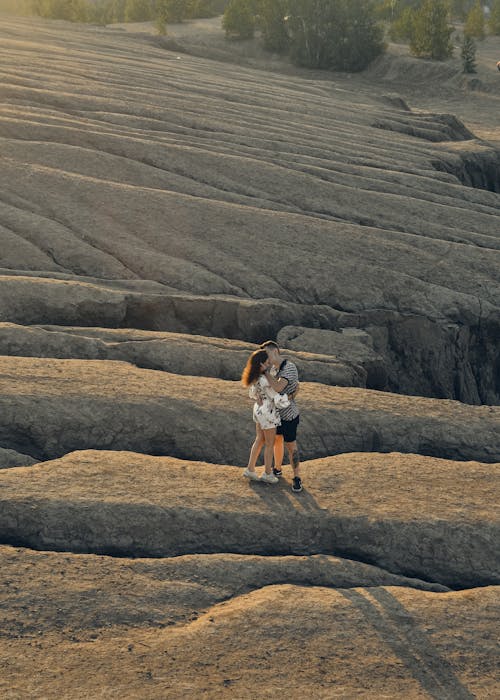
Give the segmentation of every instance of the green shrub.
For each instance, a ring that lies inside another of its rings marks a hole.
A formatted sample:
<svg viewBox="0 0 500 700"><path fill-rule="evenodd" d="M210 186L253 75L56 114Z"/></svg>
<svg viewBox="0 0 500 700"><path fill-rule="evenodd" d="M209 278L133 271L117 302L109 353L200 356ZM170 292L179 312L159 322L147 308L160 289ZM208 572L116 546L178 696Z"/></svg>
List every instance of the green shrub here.
<svg viewBox="0 0 500 700"><path fill-rule="evenodd" d="M258 25L261 32L264 48L277 53L283 53L289 50L289 38L286 25L285 17L287 16L288 6L287 0L260 0L258 6Z"/></svg>
<svg viewBox="0 0 500 700"><path fill-rule="evenodd" d="M490 16L488 22L488 28L490 33L497 36L500 35L500 0L494 0L491 5L490 12Z"/></svg>
<svg viewBox="0 0 500 700"><path fill-rule="evenodd" d="M464 34L470 37L482 40L485 36L485 23L483 9L479 0L476 1L476 2L467 15L466 21L464 27Z"/></svg>
<svg viewBox="0 0 500 700"><path fill-rule="evenodd" d="M389 36L392 41L397 42L401 41L404 42L410 42L413 37L415 13L414 9L407 7L401 13L391 24L389 30Z"/></svg>
<svg viewBox="0 0 500 700"><path fill-rule="evenodd" d="M44 18L59 19L77 22L80 21L86 21L87 15L87 8L85 0L33 0L31 3L31 8L34 13Z"/></svg>
<svg viewBox="0 0 500 700"><path fill-rule="evenodd" d="M222 25L227 37L242 39L248 39L254 36L256 24L256 10L255 3L250 0L230 0L223 15Z"/></svg>
<svg viewBox="0 0 500 700"><path fill-rule="evenodd" d="M194 18L211 18L223 14L228 4L228 0L194 0L191 7L190 16Z"/></svg>
<svg viewBox="0 0 500 700"><path fill-rule="evenodd" d="M373 3L369 0L343 0L341 7L343 19L334 49L334 58L333 67L340 70L351 71L360 71L367 67L373 60L385 50L385 45L383 40L384 32L382 26L377 23L373 10Z"/></svg>
<svg viewBox="0 0 500 700"><path fill-rule="evenodd" d="M469 74L476 73L476 63L475 59L476 53L476 45L474 40L471 36L464 34L461 44L461 58L462 60L463 72Z"/></svg>
<svg viewBox="0 0 500 700"><path fill-rule="evenodd" d="M451 56L453 52L453 46L450 38L454 28L449 25L448 19L449 15L449 4L443 0L424 0L420 9L415 11L413 32L410 44L410 50L415 56L431 58L437 60L443 60Z"/></svg>
<svg viewBox="0 0 500 700"><path fill-rule="evenodd" d="M471 0L451 0L451 13L454 18L464 21L471 6Z"/></svg>
<svg viewBox="0 0 500 700"><path fill-rule="evenodd" d="M155 17L154 8L151 0L127 0L125 7L125 22L140 22L152 20Z"/></svg>
<svg viewBox="0 0 500 700"><path fill-rule="evenodd" d="M167 18L168 20L167 5L165 0L157 0L155 11L156 15L155 20L155 26L159 35L164 37L167 33Z"/></svg>
<svg viewBox="0 0 500 700"><path fill-rule="evenodd" d="M94 24L105 26L113 21L113 17L111 3L103 1L99 1L90 4L87 9L87 21Z"/></svg>
<svg viewBox="0 0 500 700"><path fill-rule="evenodd" d="M316 68L324 68L348 71L361 71L377 56L384 51L383 28L376 22L372 3L368 0L289 0L289 12L287 23L290 40L290 52L293 61L299 65Z"/></svg>
<svg viewBox="0 0 500 700"><path fill-rule="evenodd" d="M377 0L374 4L374 11L377 18L378 19L390 22L394 21L396 14L397 0Z"/></svg>
<svg viewBox="0 0 500 700"><path fill-rule="evenodd" d="M157 2L163 2L165 9L166 22L173 23L181 22L191 16L192 4L189 0L156 0Z"/></svg>

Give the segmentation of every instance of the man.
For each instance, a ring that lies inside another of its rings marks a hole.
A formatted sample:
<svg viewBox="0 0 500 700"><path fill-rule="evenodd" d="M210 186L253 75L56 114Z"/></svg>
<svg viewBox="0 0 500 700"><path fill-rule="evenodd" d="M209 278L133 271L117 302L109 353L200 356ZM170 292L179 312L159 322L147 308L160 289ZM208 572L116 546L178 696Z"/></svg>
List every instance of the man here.
<svg viewBox="0 0 500 700"><path fill-rule="evenodd" d="M278 477L282 476L282 465L284 453L284 447L286 446L294 473L292 490L296 492L302 491L302 481L300 473L300 458L296 438L299 421L299 411L294 399L299 387L298 373L296 365L281 355L279 345L273 341L267 341L259 347L265 350L274 369L274 374L270 369L266 371L266 376L272 388L279 393L286 393L290 399L290 405L283 409L279 409L281 424L277 429L274 453L274 475Z"/></svg>

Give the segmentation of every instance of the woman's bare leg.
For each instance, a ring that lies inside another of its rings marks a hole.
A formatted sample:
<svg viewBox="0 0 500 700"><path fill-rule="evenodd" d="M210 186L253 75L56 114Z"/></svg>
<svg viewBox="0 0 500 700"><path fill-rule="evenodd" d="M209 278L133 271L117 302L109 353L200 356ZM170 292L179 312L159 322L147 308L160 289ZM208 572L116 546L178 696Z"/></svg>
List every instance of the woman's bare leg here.
<svg viewBox="0 0 500 700"><path fill-rule="evenodd" d="M274 452L274 468L281 471L283 462L284 454L284 440L283 435L277 434L275 435Z"/></svg>
<svg viewBox="0 0 500 700"><path fill-rule="evenodd" d="M272 474L273 458L274 447L276 432L276 428L271 428L273 429L263 430L265 445L264 452L265 474Z"/></svg>
<svg viewBox="0 0 500 700"><path fill-rule="evenodd" d="M256 436L251 448L248 465L248 471L255 472L256 463L265 442L263 430L258 423L255 423L256 427Z"/></svg>

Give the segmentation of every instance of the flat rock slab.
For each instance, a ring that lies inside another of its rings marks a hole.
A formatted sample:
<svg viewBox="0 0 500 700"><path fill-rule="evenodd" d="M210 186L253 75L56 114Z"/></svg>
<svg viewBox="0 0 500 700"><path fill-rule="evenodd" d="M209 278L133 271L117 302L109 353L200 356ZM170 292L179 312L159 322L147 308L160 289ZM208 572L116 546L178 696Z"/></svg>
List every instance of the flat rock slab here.
<svg viewBox="0 0 500 700"><path fill-rule="evenodd" d="M130 282L112 285L107 281L68 275L52 277L45 273L28 273L0 270L0 321L26 325L32 324L129 327L185 333L194 333L242 339L259 343L264 338L273 337L284 324L306 324L329 328L334 327L339 313L325 304L299 303L268 297L253 299L245 295L234 295L234 290L223 288L212 294L195 294L173 290L167 285L160 291L147 289L147 281L132 290Z"/></svg>
<svg viewBox="0 0 500 700"><path fill-rule="evenodd" d="M413 455L347 454L304 464L306 489L295 495L285 480L272 487L253 482L249 484L239 469L128 453L83 451L34 467L13 469L0 473L0 542L39 549L135 556L166 556L195 553L288 554L299 555L323 553L369 562L397 574L430 580L454 588L500 582L498 492L498 465L452 462Z"/></svg>
<svg viewBox="0 0 500 700"><path fill-rule="evenodd" d="M77 635L70 641L54 634L34 640L14 639L2 642L0 657L4 672L0 678L0 689L4 698L45 697L82 698L101 697L134 699L195 698L272 698L284 693L291 698L391 698L471 700L496 697L498 689L498 655L497 638L500 589L493 587L462 592L438 594L397 587L382 587L333 590L326 588L282 585L267 587L214 606L190 623L164 629L110 630L89 640Z"/></svg>
<svg viewBox="0 0 500 700"><path fill-rule="evenodd" d="M239 380L244 366L251 352L257 349L256 345L236 340L195 335L127 329L93 328L54 326L24 326L8 323L0 323L0 355L82 359L102 359L128 361L139 367L167 371L175 374L208 376L222 379ZM342 361L327 354L290 351L288 356L298 364L303 381L314 381L326 384L345 386L366 386L367 373L360 364L353 361Z"/></svg>
<svg viewBox="0 0 500 700"><path fill-rule="evenodd" d="M34 637L51 632L58 632L68 637L76 633L89 634L112 627L128 628L146 626L162 627L191 620L215 604L268 585L289 583L337 588L390 585L445 592L449 589L439 585L395 575L370 565L325 555L299 556L265 556L228 554L190 555L158 559L134 559L17 549L0 545L0 638Z"/></svg>
<svg viewBox="0 0 500 700"><path fill-rule="evenodd" d="M241 383L202 377L183 376L137 368L124 362L45 359L1 356L0 361L0 444L38 459L56 458L77 449L129 450L225 464L246 465L254 431L251 415L252 405ZM356 388L333 387L303 382L299 398L302 413L299 440L303 458L307 459L353 451L398 451L425 454L459 460L500 461L500 407L465 405L455 401L405 396Z"/></svg>

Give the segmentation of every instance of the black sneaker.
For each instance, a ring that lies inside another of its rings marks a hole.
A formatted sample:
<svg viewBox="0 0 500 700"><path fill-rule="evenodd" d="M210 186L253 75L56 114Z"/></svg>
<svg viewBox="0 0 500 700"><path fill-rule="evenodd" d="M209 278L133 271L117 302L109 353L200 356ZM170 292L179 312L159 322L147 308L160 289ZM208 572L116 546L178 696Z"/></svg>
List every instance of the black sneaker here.
<svg viewBox="0 0 500 700"><path fill-rule="evenodd" d="M292 486L292 490L295 492L301 492L302 490L302 481L300 477L294 477L293 480Z"/></svg>
<svg viewBox="0 0 500 700"><path fill-rule="evenodd" d="M273 474L277 477L279 478L282 477L282 470L280 469L273 468Z"/></svg>

